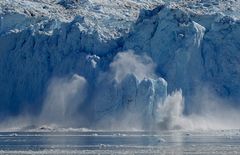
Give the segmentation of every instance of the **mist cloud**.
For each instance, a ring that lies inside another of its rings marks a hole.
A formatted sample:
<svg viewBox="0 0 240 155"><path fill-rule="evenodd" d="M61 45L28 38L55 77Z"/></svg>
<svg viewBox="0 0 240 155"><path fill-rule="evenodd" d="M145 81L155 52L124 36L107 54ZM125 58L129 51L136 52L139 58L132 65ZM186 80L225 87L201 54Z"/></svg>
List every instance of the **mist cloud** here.
<svg viewBox="0 0 240 155"><path fill-rule="evenodd" d="M82 104L86 96L87 84L87 82L85 78L76 74L69 78L57 78L53 79L48 88L47 92L47 96L45 100L44 105L41 116L40 117L40 121L44 123L50 123L61 124L61 125L75 121L74 114L76 115L79 105Z"/></svg>
<svg viewBox="0 0 240 155"><path fill-rule="evenodd" d="M122 52L116 55L113 62L110 64L111 72L116 76L114 77L117 81L121 81L126 75L131 74L135 75L138 80L142 80L145 78L155 77L155 65L151 58L146 55L140 55L134 54L134 51L128 51L126 52Z"/></svg>

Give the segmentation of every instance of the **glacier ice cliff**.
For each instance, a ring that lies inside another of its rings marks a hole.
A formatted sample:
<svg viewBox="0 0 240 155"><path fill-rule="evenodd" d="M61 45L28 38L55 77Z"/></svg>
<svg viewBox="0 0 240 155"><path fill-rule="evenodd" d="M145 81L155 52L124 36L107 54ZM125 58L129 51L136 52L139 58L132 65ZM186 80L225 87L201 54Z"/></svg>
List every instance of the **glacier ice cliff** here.
<svg viewBox="0 0 240 155"><path fill-rule="evenodd" d="M168 81L170 92L177 88L181 88L187 97L192 95L202 85L210 85L216 92L220 96L238 100L240 83L239 78L239 39L237 39L239 35L239 16L232 16L217 12L208 14L203 12L199 13L193 11L189 12L188 8L183 7L176 5L174 3L161 9L157 14L143 13L142 17L134 27L134 31L128 36L124 45L124 49L132 49L139 52L148 52L149 54L158 65L158 72Z"/></svg>
<svg viewBox="0 0 240 155"><path fill-rule="evenodd" d="M60 116L71 119L77 116L68 114L68 108L64 109L68 102L72 102L74 108L69 108L77 113L79 123L90 125L96 122L103 126L107 126L116 120L121 120L125 123L149 127L152 121L161 124L162 117L160 108L165 102L169 93L181 89L186 99L186 111L190 112L194 104L201 104L194 97L200 88L205 86L209 88L218 96L235 103L239 102L240 88L240 24L239 1L203 0L196 1L166 2L158 0L131 0L117 1L105 0L100 2L96 0L75 1L77 0L46 1L40 0L36 1L28 0L2 0L0 4L0 114L2 119L9 115L18 115L26 111L33 115L44 115L41 109L48 109L47 113L51 113L55 117L62 120ZM61 103L62 107L54 113L52 109L59 106L53 102ZM109 117L113 118L108 123L101 121ZM122 117L131 114L126 123ZM86 84L86 88L82 91L82 80ZM138 125L135 118L142 120ZM70 89L68 92L59 89ZM56 83L55 78L61 78ZM84 92L82 96L78 94ZM54 119L49 121L58 121Z"/></svg>

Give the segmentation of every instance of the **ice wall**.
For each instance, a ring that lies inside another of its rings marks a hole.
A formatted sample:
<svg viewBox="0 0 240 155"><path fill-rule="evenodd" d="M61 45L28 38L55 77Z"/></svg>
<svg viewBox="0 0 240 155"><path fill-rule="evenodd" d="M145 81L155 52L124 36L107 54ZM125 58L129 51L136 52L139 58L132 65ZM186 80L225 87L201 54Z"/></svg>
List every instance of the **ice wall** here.
<svg viewBox="0 0 240 155"><path fill-rule="evenodd" d="M16 4L5 1L0 1L0 74L0 116L17 115L24 111L28 111L33 115L41 115L43 104L48 96L47 91L52 78L62 78L71 77L75 74L84 78L88 84L87 94L83 104L79 105L79 111L84 119L91 124L99 115L103 117L115 113L124 113L121 107L129 107L129 111L139 111L140 115L135 117L140 118L143 113L147 120L156 119L151 117L156 114L155 109L156 104L166 97L167 89L163 77L168 83L168 93L180 88L186 98L187 110L190 110L195 102L193 97L202 86L206 86L219 96L238 104L240 91L240 59L239 54L240 48L239 37L240 29L238 1L213 1L171 2L162 3L158 1L151 1L147 4L143 1L116 1L116 3L102 0L102 4L97 1L86 1L82 2L72 1L51 2L43 1L15 0ZM125 58L128 65L121 66L116 73L114 67L116 57L121 57L121 51L135 50L134 60ZM95 110L97 116L92 118L85 115ZM149 65L149 58L143 61L139 57L146 57L146 55L151 59L153 66ZM128 62L138 62L142 62L135 65ZM155 9L145 10L157 5ZM116 114L114 119L119 119ZM117 78L113 76L119 74ZM136 109L132 108L136 105Z"/></svg>
<svg viewBox="0 0 240 155"><path fill-rule="evenodd" d="M196 91L205 85L212 88L216 93L222 97L234 100L237 104L239 100L238 96L240 93L238 88L240 87L239 74L240 76L239 68L240 64L239 63L239 39L237 39L240 31L239 18L233 15L227 15L223 13L214 12L210 14L201 12L201 14L192 10L190 12L188 7L177 6L174 2L172 4L164 6L157 10L143 12L130 34L126 39L124 46L124 49L132 49L139 52L148 52L148 53L158 65L157 70L160 75L168 81L170 91L173 91L177 88L181 88L185 96L191 98Z"/></svg>

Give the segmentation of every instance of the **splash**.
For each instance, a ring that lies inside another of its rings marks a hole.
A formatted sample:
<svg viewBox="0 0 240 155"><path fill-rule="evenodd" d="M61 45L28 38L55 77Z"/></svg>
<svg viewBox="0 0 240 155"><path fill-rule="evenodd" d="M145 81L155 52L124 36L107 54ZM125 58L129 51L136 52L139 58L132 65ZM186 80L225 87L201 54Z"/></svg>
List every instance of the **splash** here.
<svg viewBox="0 0 240 155"><path fill-rule="evenodd" d="M47 95L42 112L39 119L41 123L52 123L65 126L68 125L75 123L76 120L77 110L82 103L83 105L84 99L85 101L87 86L87 82L85 78L75 74L70 79L64 78L56 78L52 80L47 91Z"/></svg>
<svg viewBox="0 0 240 155"><path fill-rule="evenodd" d="M176 91L169 95L167 97L163 103L164 104L159 104L159 106L157 108L158 117L156 118L157 120L157 127L161 129L179 129L183 127L183 123L185 120L183 115L184 105L184 98L182 94L182 93L181 89L180 91Z"/></svg>

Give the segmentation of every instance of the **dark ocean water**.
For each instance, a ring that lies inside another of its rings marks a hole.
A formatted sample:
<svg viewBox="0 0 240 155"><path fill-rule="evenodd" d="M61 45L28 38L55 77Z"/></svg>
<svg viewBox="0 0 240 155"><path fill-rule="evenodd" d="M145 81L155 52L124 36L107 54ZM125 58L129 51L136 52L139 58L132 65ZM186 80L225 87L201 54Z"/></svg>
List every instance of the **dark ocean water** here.
<svg viewBox="0 0 240 155"><path fill-rule="evenodd" d="M54 154L58 155L63 154L144 154L183 155L188 154L205 155L212 154L216 155L227 154L231 155L234 154L240 154L240 130L224 130L220 131L208 131L188 132L184 131L150 132L100 132L95 131L87 132L0 132L0 154L47 154L45 155Z"/></svg>

